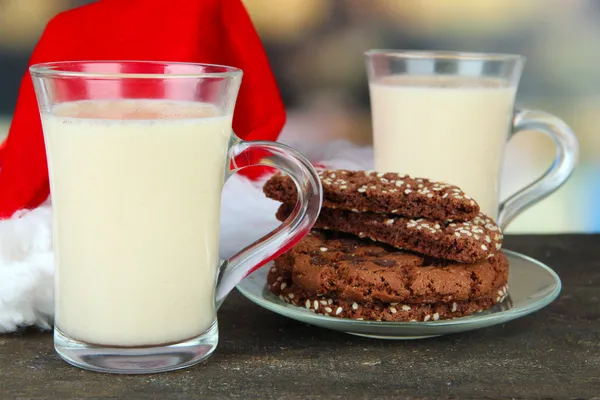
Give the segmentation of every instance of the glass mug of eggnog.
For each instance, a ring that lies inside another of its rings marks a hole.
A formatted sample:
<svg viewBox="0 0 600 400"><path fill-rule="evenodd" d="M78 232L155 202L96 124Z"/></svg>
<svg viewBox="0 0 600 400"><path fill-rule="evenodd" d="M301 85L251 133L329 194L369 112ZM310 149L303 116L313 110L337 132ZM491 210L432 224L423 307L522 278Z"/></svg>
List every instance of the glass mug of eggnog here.
<svg viewBox="0 0 600 400"><path fill-rule="evenodd" d="M376 170L398 172L449 183L459 186L479 203L482 212L497 220L498 224L504 228L522 211L558 189L569 177L576 165L578 156L578 142L572 130L562 121L556 117L541 111L515 109L515 96L525 60L523 56L515 55L445 52L430 52L387 50L370 50L366 54L372 117L375 163ZM552 165L543 176L501 203L499 196L501 172L506 142L517 133L530 130L539 131L549 136L556 146L556 156Z"/></svg>
<svg viewBox="0 0 600 400"><path fill-rule="evenodd" d="M60 62L34 65L30 69L40 109L48 162L54 217L55 280L55 349L65 361L85 369L117 373L148 373L172 370L192 365L208 357L215 349L219 338L216 311L224 298L244 276L294 244L310 229L318 214L321 203L321 188L317 174L308 161L292 149L273 142L244 142L232 133L232 118L243 71L232 67L202 64L128 61L101 62ZM265 165L278 168L292 176L298 187L299 199L295 214L278 228L221 264L219 260L219 219L222 187L229 176L250 165Z"/></svg>

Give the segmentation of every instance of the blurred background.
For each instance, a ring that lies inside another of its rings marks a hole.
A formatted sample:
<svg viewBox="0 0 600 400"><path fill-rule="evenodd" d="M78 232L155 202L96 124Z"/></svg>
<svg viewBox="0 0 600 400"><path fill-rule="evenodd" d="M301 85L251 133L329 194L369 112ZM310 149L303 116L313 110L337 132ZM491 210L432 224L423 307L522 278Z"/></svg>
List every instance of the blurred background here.
<svg viewBox="0 0 600 400"><path fill-rule="evenodd" d="M562 232L600 232L600 207L595 204L600 194L600 102L600 0L318 0L243 0L264 43L288 110L288 121L281 138L301 137L315 142L343 138L359 145L370 145L371 137L368 90L363 55L364 50L372 48L479 51L523 54L528 59L518 95L517 106L543 109L564 119L577 133L581 146L580 166L567 185L523 214L510 225L509 232L549 233ZM17 96L18 88L31 51L48 20L58 12L90 2L82 0L0 0L0 140L6 134ZM552 143L539 134L528 132L512 140L508 147L501 191L505 197L543 173L551 163L554 151Z"/></svg>

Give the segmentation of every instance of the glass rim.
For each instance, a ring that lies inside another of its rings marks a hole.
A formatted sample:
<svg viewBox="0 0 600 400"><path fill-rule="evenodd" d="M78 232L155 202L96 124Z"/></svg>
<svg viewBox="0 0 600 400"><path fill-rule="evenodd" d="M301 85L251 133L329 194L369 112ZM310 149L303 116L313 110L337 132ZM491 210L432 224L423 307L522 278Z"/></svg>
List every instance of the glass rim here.
<svg viewBox="0 0 600 400"><path fill-rule="evenodd" d="M474 52L453 51L439 50L415 50L393 49L370 49L363 54L368 57L380 55L396 58L409 59L421 59L428 60L435 59L475 61L524 61L526 57L518 54L500 53Z"/></svg>
<svg viewBox="0 0 600 400"><path fill-rule="evenodd" d="M80 77L83 78L95 78L158 79L187 78L187 79L202 78L232 78L242 76L243 72L240 68L217 64L186 62L160 61L134 60L74 60L70 61L62 61L38 63L34 64L29 67L30 75L35 76ZM104 72L78 71L67 70L65 66L81 65L85 64L118 64L122 65L133 64L137 64L173 66L208 67L219 70L214 72L172 73L152 73Z"/></svg>

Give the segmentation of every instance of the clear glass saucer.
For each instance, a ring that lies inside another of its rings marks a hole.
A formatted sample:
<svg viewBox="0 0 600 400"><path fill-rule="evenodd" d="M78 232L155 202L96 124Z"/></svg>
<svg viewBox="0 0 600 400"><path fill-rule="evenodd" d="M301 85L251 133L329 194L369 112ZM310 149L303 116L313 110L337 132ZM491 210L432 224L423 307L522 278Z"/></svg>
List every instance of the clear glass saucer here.
<svg viewBox="0 0 600 400"><path fill-rule="evenodd" d="M509 282L509 295L504 302L484 312L470 316L447 320L420 322L392 322L362 321L328 316L312 313L302 307L296 307L281 300L266 288L266 278L271 264L266 265L253 273L242 281L237 288L243 295L261 307L295 320L320 327L371 338L406 340L424 338L468 331L504 323L532 313L546 306L558 297L561 290L561 281L555 272L544 264L534 259L512 251L504 250L510 264Z"/></svg>

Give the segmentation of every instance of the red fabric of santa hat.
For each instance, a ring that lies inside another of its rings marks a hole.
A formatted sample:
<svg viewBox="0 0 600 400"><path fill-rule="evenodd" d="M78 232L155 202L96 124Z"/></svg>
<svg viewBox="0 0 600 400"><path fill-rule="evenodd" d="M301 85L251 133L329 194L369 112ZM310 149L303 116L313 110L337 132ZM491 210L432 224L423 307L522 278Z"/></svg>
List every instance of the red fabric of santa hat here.
<svg viewBox="0 0 600 400"><path fill-rule="evenodd" d="M62 13L50 21L32 55L30 64L58 61L95 60L143 60L193 62L229 65L242 69L244 73L233 121L233 130L244 140L276 140L285 122L285 113L282 101L261 42L240 0L101 0L95 3ZM35 208L49 196L49 185L43 137L38 108L30 75L26 73L22 81L16 109L7 139L0 148L0 218L8 218L17 210ZM265 171L253 168L243 171L251 177L256 177Z"/></svg>

